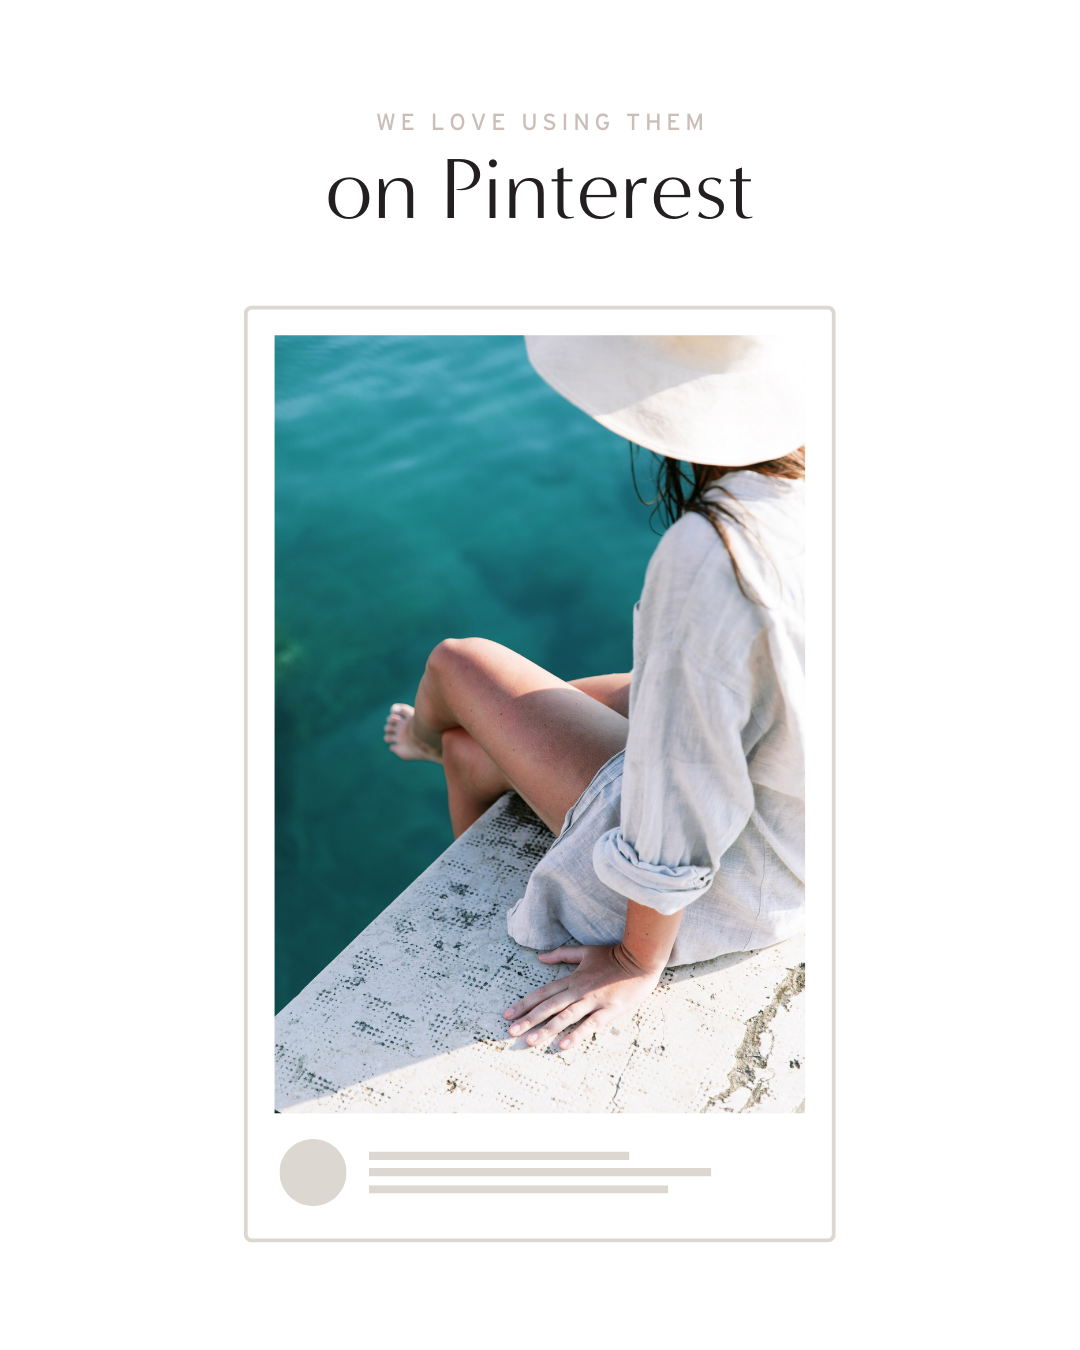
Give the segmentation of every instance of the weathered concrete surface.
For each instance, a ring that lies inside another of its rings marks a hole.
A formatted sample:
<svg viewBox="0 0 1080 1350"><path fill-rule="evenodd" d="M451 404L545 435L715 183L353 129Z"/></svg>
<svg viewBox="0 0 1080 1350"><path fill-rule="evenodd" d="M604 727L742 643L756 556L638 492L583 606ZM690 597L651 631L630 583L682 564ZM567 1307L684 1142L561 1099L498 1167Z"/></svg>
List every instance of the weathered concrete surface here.
<svg viewBox="0 0 1080 1350"><path fill-rule="evenodd" d="M503 1008L569 968L542 966L534 953L515 944L506 933L505 917L553 837L520 799L509 793L440 857L279 1014L277 1021L277 1107L283 1112L796 1112L803 1102L802 939L667 971L657 989L627 1023L567 1052L534 1049L508 1037Z"/></svg>

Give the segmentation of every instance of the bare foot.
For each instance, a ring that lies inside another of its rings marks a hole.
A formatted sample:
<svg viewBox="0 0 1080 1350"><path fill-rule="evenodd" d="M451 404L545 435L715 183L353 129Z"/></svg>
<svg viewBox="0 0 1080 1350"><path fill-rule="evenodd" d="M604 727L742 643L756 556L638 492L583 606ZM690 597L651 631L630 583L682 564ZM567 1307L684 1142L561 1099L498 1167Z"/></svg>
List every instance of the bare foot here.
<svg viewBox="0 0 1080 1350"><path fill-rule="evenodd" d="M384 740L395 755L404 760L425 760L441 763L442 759L441 755L433 749L415 738L410 731L415 709L410 705L396 702L392 707L384 727Z"/></svg>

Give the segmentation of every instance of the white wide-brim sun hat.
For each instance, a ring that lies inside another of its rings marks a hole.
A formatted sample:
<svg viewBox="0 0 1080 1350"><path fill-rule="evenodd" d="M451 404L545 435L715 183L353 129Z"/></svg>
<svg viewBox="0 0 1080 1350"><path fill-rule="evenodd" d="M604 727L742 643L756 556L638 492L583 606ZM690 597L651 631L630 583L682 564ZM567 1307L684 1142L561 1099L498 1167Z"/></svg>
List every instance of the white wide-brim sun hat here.
<svg viewBox="0 0 1080 1350"><path fill-rule="evenodd" d="M804 446L802 381L797 345L787 337L743 336L525 336L528 356L537 373L558 392L610 430L636 444L666 456L695 463L739 467L781 458Z"/></svg>

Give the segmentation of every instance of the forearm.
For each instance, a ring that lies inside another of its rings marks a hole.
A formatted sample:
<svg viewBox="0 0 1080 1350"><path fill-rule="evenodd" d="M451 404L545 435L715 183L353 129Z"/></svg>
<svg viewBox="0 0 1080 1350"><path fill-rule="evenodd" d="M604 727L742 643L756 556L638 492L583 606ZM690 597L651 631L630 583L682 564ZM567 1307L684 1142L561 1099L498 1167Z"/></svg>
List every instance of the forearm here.
<svg viewBox="0 0 1080 1350"><path fill-rule="evenodd" d="M650 907L628 899L624 935L617 949L639 970L657 972L665 967L670 956L682 918L682 909L671 915L665 915Z"/></svg>

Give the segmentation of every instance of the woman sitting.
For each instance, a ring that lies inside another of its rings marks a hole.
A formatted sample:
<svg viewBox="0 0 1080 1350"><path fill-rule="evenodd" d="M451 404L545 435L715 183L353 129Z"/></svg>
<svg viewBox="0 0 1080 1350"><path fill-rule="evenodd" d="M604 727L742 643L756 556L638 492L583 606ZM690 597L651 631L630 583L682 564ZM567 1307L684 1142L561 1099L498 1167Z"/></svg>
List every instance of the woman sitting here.
<svg viewBox="0 0 1080 1350"><path fill-rule="evenodd" d="M762 337L535 337L526 339L532 365L552 386L607 427L665 456L659 488L672 523L652 556L634 615L633 671L564 681L505 647L481 638L446 639L431 653L413 705L394 704L384 736L398 756L442 762L455 838L509 789L518 792L557 837L508 915L509 935L549 964L572 964L576 970L528 994L505 1011L512 1035L567 1049L638 1007L667 967L768 946L801 931L803 900L804 453L797 372L782 340Z"/></svg>

